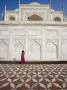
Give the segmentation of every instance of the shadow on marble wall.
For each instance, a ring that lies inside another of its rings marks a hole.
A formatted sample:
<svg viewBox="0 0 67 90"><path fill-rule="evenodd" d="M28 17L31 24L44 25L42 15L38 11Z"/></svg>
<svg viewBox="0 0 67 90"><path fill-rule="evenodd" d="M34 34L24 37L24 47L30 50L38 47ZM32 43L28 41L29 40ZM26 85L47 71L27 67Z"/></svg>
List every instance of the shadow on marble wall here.
<svg viewBox="0 0 67 90"><path fill-rule="evenodd" d="M27 61L26 64L67 64L67 61ZM4 61L0 61L0 64L21 64L20 61L6 61L2 60Z"/></svg>

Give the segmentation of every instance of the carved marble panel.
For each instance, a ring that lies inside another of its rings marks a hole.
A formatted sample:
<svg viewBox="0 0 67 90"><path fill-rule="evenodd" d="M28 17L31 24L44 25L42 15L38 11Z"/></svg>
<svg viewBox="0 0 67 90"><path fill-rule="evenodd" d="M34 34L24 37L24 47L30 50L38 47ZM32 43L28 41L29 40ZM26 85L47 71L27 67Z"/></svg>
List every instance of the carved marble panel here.
<svg viewBox="0 0 67 90"><path fill-rule="evenodd" d="M58 56L57 55L58 51L57 40L47 40L46 43L46 59L49 60L53 60L57 59Z"/></svg>
<svg viewBox="0 0 67 90"><path fill-rule="evenodd" d="M3 58L7 58L8 56L9 45L9 41L5 39L0 39L0 59Z"/></svg>
<svg viewBox="0 0 67 90"><path fill-rule="evenodd" d="M61 32L62 39L63 38L67 38L67 30L65 30Z"/></svg>
<svg viewBox="0 0 67 90"><path fill-rule="evenodd" d="M63 61L65 58L67 61L67 39L63 40L62 41L62 57Z"/></svg>
<svg viewBox="0 0 67 90"><path fill-rule="evenodd" d="M22 41L21 39L18 39L14 40L14 48L13 52L14 50L13 54L14 52L13 58L17 59L18 61L21 57L21 51L24 50L25 46L25 42L22 38Z"/></svg>
<svg viewBox="0 0 67 90"><path fill-rule="evenodd" d="M41 59L41 40L34 39L30 39L29 42L29 56L30 60L36 60L36 61Z"/></svg>

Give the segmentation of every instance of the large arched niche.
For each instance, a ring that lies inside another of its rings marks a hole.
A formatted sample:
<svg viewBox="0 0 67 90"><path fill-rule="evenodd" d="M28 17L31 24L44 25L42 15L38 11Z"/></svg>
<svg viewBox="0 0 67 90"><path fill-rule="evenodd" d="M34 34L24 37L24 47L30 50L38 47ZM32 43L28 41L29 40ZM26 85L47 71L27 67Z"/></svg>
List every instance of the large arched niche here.
<svg viewBox="0 0 67 90"><path fill-rule="evenodd" d="M54 21L61 21L61 18L60 17L56 17L55 16Z"/></svg>
<svg viewBox="0 0 67 90"><path fill-rule="evenodd" d="M15 21L15 17L14 16L10 16L9 19L11 21Z"/></svg>
<svg viewBox="0 0 67 90"><path fill-rule="evenodd" d="M28 17L28 21L43 21L42 17L41 17L38 15L34 14Z"/></svg>

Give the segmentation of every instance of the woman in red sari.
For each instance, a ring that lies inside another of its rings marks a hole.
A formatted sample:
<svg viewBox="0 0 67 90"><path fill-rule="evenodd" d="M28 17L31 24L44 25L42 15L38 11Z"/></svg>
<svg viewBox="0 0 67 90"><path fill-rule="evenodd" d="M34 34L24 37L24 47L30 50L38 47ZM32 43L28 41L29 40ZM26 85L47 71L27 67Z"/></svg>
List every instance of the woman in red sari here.
<svg viewBox="0 0 67 90"><path fill-rule="evenodd" d="M25 53L26 52L22 51L21 56L21 64L26 64L25 57L24 58Z"/></svg>

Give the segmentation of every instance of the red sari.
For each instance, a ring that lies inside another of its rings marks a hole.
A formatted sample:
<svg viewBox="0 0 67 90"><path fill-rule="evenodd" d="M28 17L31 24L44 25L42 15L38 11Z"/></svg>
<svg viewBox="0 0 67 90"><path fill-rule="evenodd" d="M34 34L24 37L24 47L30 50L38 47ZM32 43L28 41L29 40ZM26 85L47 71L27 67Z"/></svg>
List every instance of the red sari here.
<svg viewBox="0 0 67 90"><path fill-rule="evenodd" d="M25 57L24 56L25 52L23 51L22 50L21 57L21 64L26 64Z"/></svg>

